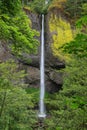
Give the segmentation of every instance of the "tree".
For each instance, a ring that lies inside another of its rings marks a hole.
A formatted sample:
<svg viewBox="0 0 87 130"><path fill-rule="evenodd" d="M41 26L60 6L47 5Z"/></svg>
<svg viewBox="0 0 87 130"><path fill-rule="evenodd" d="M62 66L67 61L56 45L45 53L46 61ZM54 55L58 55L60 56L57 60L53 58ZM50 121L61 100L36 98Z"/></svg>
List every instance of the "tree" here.
<svg viewBox="0 0 87 130"><path fill-rule="evenodd" d="M26 85L22 82L22 78L25 76L24 71L18 71L18 66L13 62L15 61L8 61L10 62L0 63L0 95L0 129L3 130L32 130L33 123L37 122L36 121L36 113L32 110L34 106L33 101L32 103L32 98L31 94L27 94L24 88L22 88Z"/></svg>
<svg viewBox="0 0 87 130"><path fill-rule="evenodd" d="M82 10L81 6L82 8L82 4L87 3L87 1L85 0L67 0L64 6L65 12L67 13L69 17L74 19L74 21L78 19L81 15Z"/></svg>
<svg viewBox="0 0 87 130"><path fill-rule="evenodd" d="M26 53L24 52L31 53L37 53L37 48L39 43L38 40L35 39L34 36L39 36L39 33L36 31L31 29L30 21L29 19L22 10L20 0L16 0L14 3L13 0L8 0L10 1L3 0L5 1L1 1L0 16L0 39L3 40L3 39L7 41L9 45L12 49L13 53L18 54L16 55L21 55L21 53Z"/></svg>
<svg viewBox="0 0 87 130"><path fill-rule="evenodd" d="M22 6L21 5L21 1L19 0L7 0L9 1L5 0L1 0L0 7L2 13L8 13L8 14L13 16L14 15L15 15L21 10Z"/></svg>
<svg viewBox="0 0 87 130"><path fill-rule="evenodd" d="M46 119L46 121L47 129L51 130L55 129L56 130L86 130L87 124L87 104L86 106L87 98L87 90L86 92L87 86L87 64L87 32L85 31L80 30L79 35L78 33L72 42L66 43L59 48L60 49L60 53L65 56L65 55L69 58L64 57L66 64L66 68L63 70L54 70L58 72L62 72L61 71L64 73L63 77L64 77L62 89L58 92L49 96L49 97L46 101L46 105L49 115L50 115L48 119ZM86 15L80 15L80 18L77 23L78 27L83 27L85 24L85 29L87 29L86 26L87 26L86 21L87 23ZM85 22L82 22L83 18L85 18L84 21ZM84 14L87 12L81 12L81 14L84 13ZM83 10L82 8L81 10ZM83 8L83 5L82 6ZM85 6L86 8L86 5ZM68 59L70 60L67 60Z"/></svg>
<svg viewBox="0 0 87 130"><path fill-rule="evenodd" d="M35 0L31 2L31 8L36 12L40 14L41 14L47 13L47 10L52 0L48 0L48 1L47 5L45 0L39 0L41 1L37 0Z"/></svg>
<svg viewBox="0 0 87 130"><path fill-rule="evenodd" d="M82 11L80 19L76 22L77 27L81 29L81 33L82 32L86 34L87 34L87 3L86 3L82 5Z"/></svg>

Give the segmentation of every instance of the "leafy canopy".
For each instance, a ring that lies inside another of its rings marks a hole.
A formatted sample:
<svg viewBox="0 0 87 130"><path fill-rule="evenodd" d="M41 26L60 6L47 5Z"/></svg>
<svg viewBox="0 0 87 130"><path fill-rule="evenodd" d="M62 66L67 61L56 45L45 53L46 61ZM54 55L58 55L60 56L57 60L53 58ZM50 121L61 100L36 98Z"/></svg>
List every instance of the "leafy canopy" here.
<svg viewBox="0 0 87 130"><path fill-rule="evenodd" d="M35 39L34 36L39 36L39 33L36 31L31 29L31 26L29 18L28 18L22 10L22 6L21 5L20 0L15 0L15 2L12 1L14 0L5 1L7 0L1 0L0 6L1 4L0 13L0 39L3 40L3 39L7 41L9 43L11 43L9 45L12 49L13 52L17 54L20 54L24 52L31 53L37 53L38 40Z"/></svg>
<svg viewBox="0 0 87 130"><path fill-rule="evenodd" d="M36 113L32 110L34 106L33 102L32 101L32 95L27 93L24 88L26 85L25 83L24 85L23 79L25 75L25 72L23 70L19 70L19 68L17 64L13 61L11 59L10 61L2 63L0 63L0 129L3 130L32 130L33 123L37 122L36 121Z"/></svg>
<svg viewBox="0 0 87 130"><path fill-rule="evenodd" d="M41 1L37 0L33 0L30 5L32 9L36 12L40 14L44 14L47 13L48 8L51 3L52 0L47 0L47 3L46 0L39 0Z"/></svg>
<svg viewBox="0 0 87 130"><path fill-rule="evenodd" d="M19 0L1 0L0 3L0 7L1 13L6 13L13 16L14 14L14 16L21 10L22 6L21 5L21 1Z"/></svg>
<svg viewBox="0 0 87 130"><path fill-rule="evenodd" d="M59 130L86 130L87 128L87 97L87 66L87 25L86 12L81 12L80 19L75 23L79 26L77 27L80 27L79 32L73 40L73 41L66 43L60 47L59 46L60 53L62 56L63 54L66 61L66 68L62 70L54 70L56 71L63 72L64 74L64 80L62 88L63 89L54 94L49 96L47 100L46 98L46 105L48 112L50 116L49 117L45 122L48 130L54 130L52 129ZM65 56L66 54L69 58L69 60L67 60ZM82 13L84 14L82 17ZM69 2L73 2L73 0L72 1ZM86 3L85 6L86 8ZM84 9L80 9L82 10Z"/></svg>

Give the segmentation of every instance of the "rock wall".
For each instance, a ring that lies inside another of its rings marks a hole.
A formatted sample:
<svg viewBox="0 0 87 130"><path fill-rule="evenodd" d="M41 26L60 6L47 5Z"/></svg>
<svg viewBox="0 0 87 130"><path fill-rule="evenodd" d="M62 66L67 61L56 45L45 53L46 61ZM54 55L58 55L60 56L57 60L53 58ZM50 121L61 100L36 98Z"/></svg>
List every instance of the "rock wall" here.
<svg viewBox="0 0 87 130"><path fill-rule="evenodd" d="M55 42L54 41L54 36L56 36L56 44L60 44L59 42L57 43L59 36L58 38L58 33L61 33L58 30L60 25L56 25L60 22L58 20L61 15L61 17L66 23L66 20L64 16L57 9L55 10L56 9L49 11L45 16L45 79L46 91L50 92L51 93L58 91L61 89L63 82L63 74L60 70L64 68L65 68L65 64L64 60L60 60L57 55L55 55L53 51L52 46ZM17 59L20 65L21 63L21 68L25 69L27 75L25 79L25 81L28 85L28 87L35 87L39 88L40 86L40 68L39 70L40 62L40 46L38 49L38 53L35 55L33 55L23 54L23 57L18 59ZM37 31L41 32L41 16L26 9L24 9L24 10L28 16L31 20L32 26L32 28L37 30ZM13 58L15 59L16 57L12 55L9 51L8 47L2 42L0 42L0 61L9 60L7 59ZM50 28L50 24L52 27L55 23L55 28L51 29ZM56 21L54 18L52 22L52 17L56 18ZM39 42L40 41L40 37L38 37ZM64 28L65 30L68 28ZM61 27L62 29L62 26Z"/></svg>
<svg viewBox="0 0 87 130"><path fill-rule="evenodd" d="M47 12L49 13L45 16L45 81L46 89L47 91L53 93L51 92L55 92L59 90L60 89L61 89L63 82L63 73L61 72L59 72L57 71L65 67L65 64L63 60L62 61L57 58L59 57L54 56L53 53L51 46L53 40L52 39L53 34L50 31L49 21L51 16L51 12ZM27 74L28 72L27 80L26 80L29 85L29 87L39 87L40 85L40 72L39 68L40 62L40 47L39 47L37 56L29 56L30 59L31 57L32 62L27 65ZM32 28L37 30L37 31L41 32L41 15L35 14L25 9L25 11L29 18L31 19L32 23ZM40 36L38 39L40 40Z"/></svg>

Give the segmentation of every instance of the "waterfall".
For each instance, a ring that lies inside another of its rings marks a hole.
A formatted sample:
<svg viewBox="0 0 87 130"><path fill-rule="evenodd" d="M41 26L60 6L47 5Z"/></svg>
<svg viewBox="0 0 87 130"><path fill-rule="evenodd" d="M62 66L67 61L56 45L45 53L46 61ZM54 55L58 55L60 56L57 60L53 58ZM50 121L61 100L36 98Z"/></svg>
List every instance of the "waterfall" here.
<svg viewBox="0 0 87 130"><path fill-rule="evenodd" d="M44 14L42 14L42 25L41 38L41 54L40 67L40 98L39 111L39 115L37 115L41 118L45 118L46 117L45 110L44 102L45 90L45 78L44 65Z"/></svg>

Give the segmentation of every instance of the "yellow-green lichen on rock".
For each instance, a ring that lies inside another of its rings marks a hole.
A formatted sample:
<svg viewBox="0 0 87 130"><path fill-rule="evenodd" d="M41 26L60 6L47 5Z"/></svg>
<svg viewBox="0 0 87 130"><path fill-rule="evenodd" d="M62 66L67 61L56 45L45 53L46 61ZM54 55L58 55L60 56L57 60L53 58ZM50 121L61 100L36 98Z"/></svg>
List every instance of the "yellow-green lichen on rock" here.
<svg viewBox="0 0 87 130"><path fill-rule="evenodd" d="M61 48L60 50L61 46L62 46L66 43L68 43L73 40L73 32L71 28L70 23L68 22L60 16L58 18L56 15L52 14L51 15L49 22L49 27L51 34L52 32L52 36L53 42L51 47L52 47L53 54L56 56L60 57L61 52Z"/></svg>

